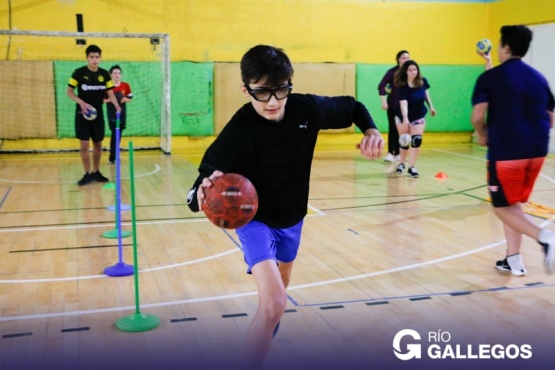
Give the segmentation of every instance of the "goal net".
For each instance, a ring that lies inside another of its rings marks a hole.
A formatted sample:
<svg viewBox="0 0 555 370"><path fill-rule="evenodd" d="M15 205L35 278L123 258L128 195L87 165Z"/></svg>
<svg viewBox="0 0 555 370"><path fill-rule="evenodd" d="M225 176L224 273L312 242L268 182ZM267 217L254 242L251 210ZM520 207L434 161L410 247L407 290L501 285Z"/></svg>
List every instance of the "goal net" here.
<svg viewBox="0 0 555 370"><path fill-rule="evenodd" d="M132 140L135 149L149 149L158 148L167 153L171 151L170 85L169 35L164 34L87 33L77 32L16 31L0 31L0 80L0 152L70 151L79 149L79 143L75 136L74 116L76 104L65 94L72 71L87 64L85 52L88 45L95 44L102 49L101 68L108 70L116 64L122 68L122 80L130 85L134 97L127 108L127 127L122 133L121 148L127 148L125 140ZM108 149L110 132L106 116L106 135L102 145Z"/></svg>

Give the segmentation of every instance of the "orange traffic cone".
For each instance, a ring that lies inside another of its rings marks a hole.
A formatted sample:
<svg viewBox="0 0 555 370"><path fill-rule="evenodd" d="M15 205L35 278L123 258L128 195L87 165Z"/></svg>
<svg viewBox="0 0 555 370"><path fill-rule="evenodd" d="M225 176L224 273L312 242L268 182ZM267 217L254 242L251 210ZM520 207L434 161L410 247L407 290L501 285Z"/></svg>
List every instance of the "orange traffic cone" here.
<svg viewBox="0 0 555 370"><path fill-rule="evenodd" d="M435 176L435 178L442 180L446 179L449 177L446 174L442 172L438 172Z"/></svg>

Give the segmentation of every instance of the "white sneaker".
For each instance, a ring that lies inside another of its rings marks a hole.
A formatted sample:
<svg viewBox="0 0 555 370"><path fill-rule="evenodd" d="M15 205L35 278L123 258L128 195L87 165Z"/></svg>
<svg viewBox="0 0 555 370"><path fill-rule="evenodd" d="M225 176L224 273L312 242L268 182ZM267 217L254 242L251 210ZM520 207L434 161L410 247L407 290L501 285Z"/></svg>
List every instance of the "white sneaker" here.
<svg viewBox="0 0 555 370"><path fill-rule="evenodd" d="M546 229L542 229L539 235L538 242L543 246L545 255L544 263L544 267L547 273L551 274L555 273L555 233L552 232Z"/></svg>
<svg viewBox="0 0 555 370"><path fill-rule="evenodd" d="M385 162L393 162L395 159L394 155L390 153L388 153L384 159Z"/></svg>
<svg viewBox="0 0 555 370"><path fill-rule="evenodd" d="M506 260L510 268L511 273L516 276L523 276L527 274L527 271L523 263L521 254L517 254L506 257Z"/></svg>
<svg viewBox="0 0 555 370"><path fill-rule="evenodd" d="M508 258L503 259L505 260L500 260L496 262L496 266L495 267L501 272L506 273L510 272L511 273L515 276L524 276L527 272L526 268L522 265L520 270L512 268L508 261Z"/></svg>

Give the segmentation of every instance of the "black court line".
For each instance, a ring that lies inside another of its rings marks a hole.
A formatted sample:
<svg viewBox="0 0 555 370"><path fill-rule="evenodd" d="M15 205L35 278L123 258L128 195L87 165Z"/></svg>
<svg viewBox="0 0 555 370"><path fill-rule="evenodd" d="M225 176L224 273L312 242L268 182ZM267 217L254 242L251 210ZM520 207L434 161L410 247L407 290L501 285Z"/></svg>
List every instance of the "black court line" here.
<svg viewBox="0 0 555 370"><path fill-rule="evenodd" d="M458 195L463 194L469 191L485 188L486 184L478 186L475 187L447 193L442 193L425 196L419 196L407 200L388 202L373 204L369 204L357 206L342 207L330 208L318 208L324 212L329 211L344 210L364 208L370 207L383 206L398 204L409 203L417 201L425 200L443 197L454 195ZM353 197L349 199L354 199Z"/></svg>
<svg viewBox="0 0 555 370"><path fill-rule="evenodd" d="M368 199L381 199L402 198L418 196L423 197L442 195L447 193L421 193L423 194L414 195L414 194L410 195L406 194L390 195L383 194L379 195L357 196L334 197L314 198L309 198L309 201L315 201L338 200L350 200L357 199L355 200ZM447 188L447 190L453 191L453 188Z"/></svg>
<svg viewBox="0 0 555 370"><path fill-rule="evenodd" d="M248 314L246 313L238 313L236 314L226 314L222 315L222 318L226 318L243 317L248 316Z"/></svg>
<svg viewBox="0 0 555 370"><path fill-rule="evenodd" d="M99 245L93 246L71 247L67 247L53 248L43 249L21 250L9 251L9 253L20 253L41 252L48 252L52 251L69 250L93 249L102 248L108 248L119 247L119 243L114 245ZM132 244L122 244L122 246L132 246Z"/></svg>
<svg viewBox="0 0 555 370"><path fill-rule="evenodd" d="M14 338L27 336L31 336L32 334L32 332L26 332L22 333L18 333L2 335L2 338L6 338L6 339L10 338Z"/></svg>
<svg viewBox="0 0 555 370"><path fill-rule="evenodd" d="M195 317L192 317L188 318L184 318L174 319L170 319L170 322L173 323L182 322L197 321L197 318Z"/></svg>
<svg viewBox="0 0 555 370"><path fill-rule="evenodd" d="M340 309L344 308L344 306L342 305L335 305L333 306L326 306L320 307L321 310L325 310Z"/></svg>
<svg viewBox="0 0 555 370"><path fill-rule="evenodd" d="M532 283L527 283L523 285L531 287L533 286L542 285L545 283L541 282L534 282Z"/></svg>
<svg viewBox="0 0 555 370"><path fill-rule="evenodd" d="M420 296L422 297L416 297L408 299L411 301L415 301L428 300L433 298L429 296Z"/></svg>
<svg viewBox="0 0 555 370"><path fill-rule="evenodd" d="M367 302L366 305L368 306L372 306L388 304L390 303L387 301L377 301L375 302Z"/></svg>
<svg viewBox="0 0 555 370"><path fill-rule="evenodd" d="M491 288L485 290L487 291L501 291L509 289L508 287L494 287L496 288Z"/></svg>
<svg viewBox="0 0 555 370"><path fill-rule="evenodd" d="M90 327L79 327L77 328L60 329L62 333L71 332L85 331L89 331L90 329Z"/></svg>
<svg viewBox="0 0 555 370"><path fill-rule="evenodd" d="M473 293L469 291L461 291L459 292L454 292L449 294L452 296L456 296L469 295Z"/></svg>

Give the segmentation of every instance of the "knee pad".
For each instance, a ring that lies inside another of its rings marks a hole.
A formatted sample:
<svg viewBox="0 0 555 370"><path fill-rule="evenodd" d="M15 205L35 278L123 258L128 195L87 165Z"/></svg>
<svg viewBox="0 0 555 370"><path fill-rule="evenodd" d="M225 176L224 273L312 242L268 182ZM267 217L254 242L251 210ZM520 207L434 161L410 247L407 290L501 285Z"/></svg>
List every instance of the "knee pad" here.
<svg viewBox="0 0 555 370"><path fill-rule="evenodd" d="M411 146L411 147L415 148L419 148L421 146L422 142L422 135L412 135Z"/></svg>

